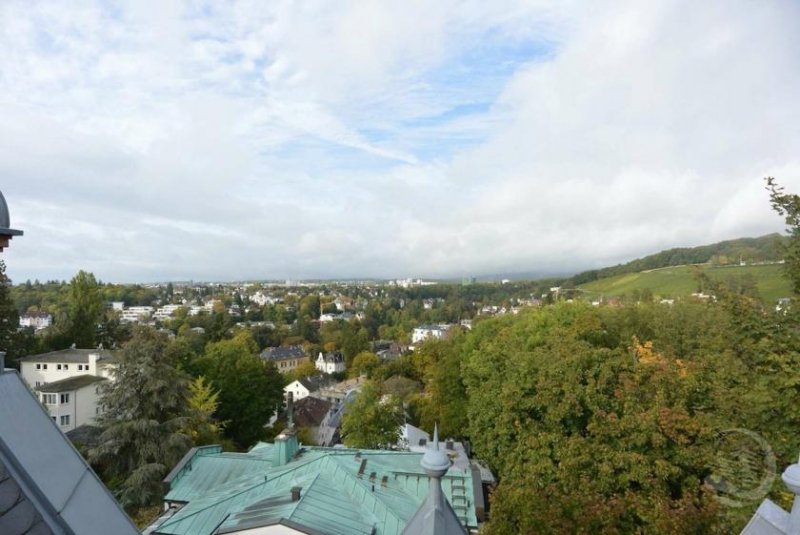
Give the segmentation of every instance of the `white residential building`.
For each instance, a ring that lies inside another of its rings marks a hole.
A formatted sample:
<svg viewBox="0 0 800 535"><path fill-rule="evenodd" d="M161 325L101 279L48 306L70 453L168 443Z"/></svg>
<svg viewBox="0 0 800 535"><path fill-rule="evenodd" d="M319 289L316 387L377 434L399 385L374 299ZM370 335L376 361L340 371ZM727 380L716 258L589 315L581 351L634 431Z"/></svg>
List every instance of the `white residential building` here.
<svg viewBox="0 0 800 535"><path fill-rule="evenodd" d="M19 322L20 327L31 327L37 330L51 326L53 319L51 314L41 312L39 313L24 315L20 317Z"/></svg>
<svg viewBox="0 0 800 535"><path fill-rule="evenodd" d="M66 433L82 425L93 424L101 411L98 401L100 384L108 380L103 377L85 374L76 376L40 386L36 390L40 400L47 410L51 418L62 431Z"/></svg>
<svg viewBox="0 0 800 535"><path fill-rule="evenodd" d="M284 387L285 398L291 392L295 401L305 398L314 393L319 391L322 384L322 377L306 377L294 381Z"/></svg>
<svg viewBox="0 0 800 535"><path fill-rule="evenodd" d="M132 306L121 311L120 319L124 322L133 322L146 321L150 319L153 313L154 309L152 306Z"/></svg>
<svg viewBox="0 0 800 535"><path fill-rule="evenodd" d="M337 352L324 353L320 352L315 362L315 365L318 370L324 373L330 374L335 373L344 372L346 368L344 358L341 352L335 351Z"/></svg>
<svg viewBox="0 0 800 535"><path fill-rule="evenodd" d="M86 423L90 423L99 412L97 402L97 388L102 381L114 379L115 364L112 351L97 349L89 350L77 349L69 349L24 357L20 361L20 375L37 394L58 426L66 432Z"/></svg>
<svg viewBox="0 0 800 535"><path fill-rule="evenodd" d="M414 329L412 336L412 344L416 344L429 339L444 339L451 326L446 324L442 324L438 325L422 325Z"/></svg>
<svg viewBox="0 0 800 535"><path fill-rule="evenodd" d="M178 309L183 307L183 305L171 304L167 305L164 305L156 310L153 315L154 319L160 320L164 320L169 318L173 316Z"/></svg>

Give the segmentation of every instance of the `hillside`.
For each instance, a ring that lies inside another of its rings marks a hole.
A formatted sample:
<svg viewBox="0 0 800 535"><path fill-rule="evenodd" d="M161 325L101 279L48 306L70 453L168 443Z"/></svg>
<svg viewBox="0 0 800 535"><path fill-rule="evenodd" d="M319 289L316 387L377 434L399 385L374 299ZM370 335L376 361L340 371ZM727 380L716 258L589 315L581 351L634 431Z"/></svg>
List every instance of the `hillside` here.
<svg viewBox="0 0 800 535"><path fill-rule="evenodd" d="M565 286L572 287L585 284L593 281L667 267L709 263L715 265L725 265L738 264L741 259L748 263L776 261L782 259L782 248L786 238L778 233L774 233L756 238L746 238L724 241L704 246L673 248L622 264L615 266L581 272L565 282Z"/></svg>
<svg viewBox="0 0 800 535"><path fill-rule="evenodd" d="M648 288L655 296L667 298L685 296L697 291L697 282L693 276L694 266L668 266L667 267L635 273L626 273L593 281L579 286L591 295L595 294L607 297L614 296L629 295ZM783 274L783 264L767 264L765 265L715 267L710 265L697 266L711 277L718 280L740 280L751 277L765 303L773 303L779 298L791 295L790 283Z"/></svg>

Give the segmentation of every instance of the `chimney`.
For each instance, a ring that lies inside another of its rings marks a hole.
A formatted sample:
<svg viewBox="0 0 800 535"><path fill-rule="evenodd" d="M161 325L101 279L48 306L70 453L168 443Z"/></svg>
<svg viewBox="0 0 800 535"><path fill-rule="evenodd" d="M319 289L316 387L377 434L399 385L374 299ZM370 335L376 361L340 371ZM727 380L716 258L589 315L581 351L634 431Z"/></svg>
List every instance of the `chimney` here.
<svg viewBox="0 0 800 535"><path fill-rule="evenodd" d="M98 357L98 353L93 352L88 355L89 367L90 374L96 376L98 375L97 364Z"/></svg>
<svg viewBox="0 0 800 535"><path fill-rule="evenodd" d="M291 488L291 500L292 502L296 502L300 500L302 487L296 486Z"/></svg>
<svg viewBox="0 0 800 535"><path fill-rule="evenodd" d="M287 392L287 428L291 430L294 426L293 417L293 392Z"/></svg>
<svg viewBox="0 0 800 535"><path fill-rule="evenodd" d="M287 392L287 427L275 439L273 447L273 466L281 466L285 465L292 460L299 450L299 444L294 427L293 418L293 392Z"/></svg>

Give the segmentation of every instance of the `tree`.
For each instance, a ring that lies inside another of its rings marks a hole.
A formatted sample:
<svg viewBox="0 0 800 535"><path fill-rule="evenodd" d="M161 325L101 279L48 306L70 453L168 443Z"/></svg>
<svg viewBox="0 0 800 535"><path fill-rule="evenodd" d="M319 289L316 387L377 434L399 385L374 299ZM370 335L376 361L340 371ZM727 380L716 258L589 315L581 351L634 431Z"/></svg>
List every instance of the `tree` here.
<svg viewBox="0 0 800 535"><path fill-rule="evenodd" d="M359 392L356 398L348 407L342 419L341 433L345 444L349 447L374 449L387 448L396 443L400 432L400 427L404 422L404 415L401 401L395 396L382 397L381 392L377 385L372 382L367 382Z"/></svg>
<svg viewBox="0 0 800 535"><path fill-rule="evenodd" d="M93 274L81 270L73 278L69 285L68 315L69 325L68 331L74 344L79 348L94 348L97 334L97 326L100 320L102 311L102 301L98 284Z"/></svg>
<svg viewBox="0 0 800 535"><path fill-rule="evenodd" d="M4 261L0 260L0 351L8 352L7 358L14 357L12 347L13 347L19 323L19 316L10 293L11 281L6 275L5 271L6 267Z"/></svg>
<svg viewBox="0 0 800 535"><path fill-rule="evenodd" d="M282 403L284 380L273 364L265 361L257 356L257 345L248 331L240 331L232 339L209 343L203 356L196 361L197 370L215 385L220 391L218 417L226 422L225 433L241 447L248 447L263 437L264 426L274 412L276 407Z"/></svg>
<svg viewBox="0 0 800 535"><path fill-rule="evenodd" d="M784 258L787 275L791 282L795 294L800 294L800 195L785 193L784 188L778 185L772 176L765 179L767 189L770 193L770 199L773 209L785 218L789 239L784 250L785 254Z"/></svg>
<svg viewBox="0 0 800 535"><path fill-rule="evenodd" d="M655 344L623 341L627 330L648 331L651 314L660 314L666 307L632 305L619 310L564 303L538 311L482 322L474 328L461 348L466 357L461 367L467 394L468 431L475 451L497 471L500 484L492 499L492 517L486 533L584 532L589 533L658 533L726 531L720 509L704 482L710 471L714 453L713 435L716 396L712 392L714 365L721 366L719 359L706 367L697 354L686 360L670 356ZM718 357L715 347L708 353ZM536 494L548 499L532 499Z"/></svg>
<svg viewBox="0 0 800 535"><path fill-rule="evenodd" d="M295 380L303 378L320 374L320 371L316 367L315 363L311 359L306 359L298 366L294 369L290 371L287 375L289 380Z"/></svg>
<svg viewBox="0 0 800 535"><path fill-rule="evenodd" d="M125 344L119 353L114 380L102 385L99 403L105 409L97 422L104 430L100 437L98 446L89 452L90 461L101 465L123 504L129 508L155 504L162 496L162 480L191 446L191 438L182 432L187 422L186 414L187 376L178 370L165 357L166 337L149 328L136 327L130 341Z"/></svg>
<svg viewBox="0 0 800 535"><path fill-rule="evenodd" d="M219 391L215 391L211 383L206 381L205 377L201 376L191 381L188 386L188 397L187 401L188 419L186 431L195 446L217 444L222 441L222 433L224 426L224 422L217 421L214 416L219 406Z"/></svg>
<svg viewBox="0 0 800 535"><path fill-rule="evenodd" d="M353 358L352 364L349 370L349 377L357 377L361 375L371 376L371 374L380 364L380 359L376 354L366 351L362 351Z"/></svg>

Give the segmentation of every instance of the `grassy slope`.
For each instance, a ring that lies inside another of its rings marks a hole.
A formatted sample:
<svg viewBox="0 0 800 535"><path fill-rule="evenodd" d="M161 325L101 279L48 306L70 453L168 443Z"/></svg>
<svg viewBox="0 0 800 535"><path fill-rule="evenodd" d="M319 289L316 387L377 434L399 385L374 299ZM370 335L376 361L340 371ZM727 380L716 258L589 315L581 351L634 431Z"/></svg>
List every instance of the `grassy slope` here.
<svg viewBox="0 0 800 535"><path fill-rule="evenodd" d="M607 296L617 296L648 288L657 296L666 297L678 297L688 295L698 290L690 266L676 266L643 272L626 274L595 281L579 286L581 288ZM774 302L779 298L791 295L789 281L783 276L783 265L764 265L762 266L741 266L718 268L703 267L711 277L724 280L729 277L750 274L755 278L761 296L767 304Z"/></svg>

